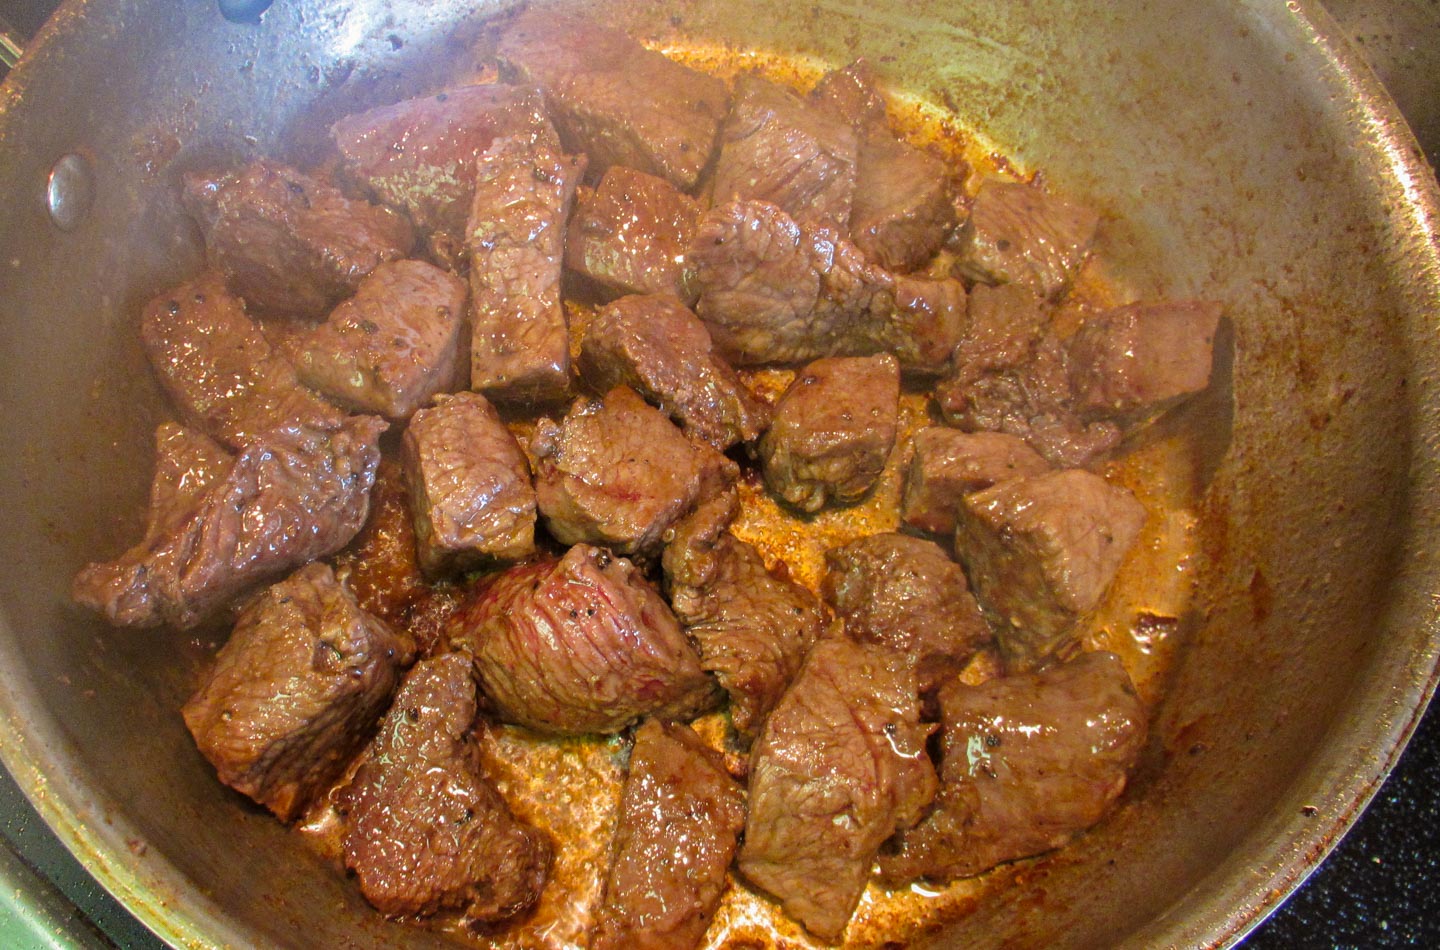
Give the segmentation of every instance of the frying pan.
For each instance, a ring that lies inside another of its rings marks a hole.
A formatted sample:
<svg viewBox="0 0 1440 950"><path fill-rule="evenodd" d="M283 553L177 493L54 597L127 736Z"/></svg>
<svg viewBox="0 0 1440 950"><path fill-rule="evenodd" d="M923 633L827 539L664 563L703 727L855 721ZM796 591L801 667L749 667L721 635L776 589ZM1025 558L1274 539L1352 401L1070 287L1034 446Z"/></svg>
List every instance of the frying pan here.
<svg viewBox="0 0 1440 950"><path fill-rule="evenodd" d="M567 2L662 45L749 49L816 65L870 57L891 89L960 114L1024 167L1044 169L1052 188L1101 210L1110 278L1141 296L1204 296L1224 303L1230 333L1212 392L1182 412L1195 498L1194 546L1181 565L1194 589L1191 620L1155 720L1150 757L1121 810L1070 848L1012 872L1008 885L913 937L940 946L1223 946L1237 941L1319 862L1377 789L1423 710L1437 678L1440 492L1437 442L1440 288L1435 181L1403 123L1317 4L1306 2L991 3L830 0L778 7L760 0L625 3ZM89 869L163 939L177 946L434 946L445 938L383 921L291 833L221 788L190 745L176 712L214 636L113 631L67 601L74 569L136 536L150 467L150 433L165 413L134 337L139 304L200 266L201 246L174 198L177 169L220 155L272 153L304 158L306 124L359 98L400 97L440 65L453 72L484 47L476 22L510 7L500 2L279 0L256 25L227 22L212 4L129 0L67 0L0 94L0 417L7 454L0 476L0 715L0 755L42 814Z"/></svg>

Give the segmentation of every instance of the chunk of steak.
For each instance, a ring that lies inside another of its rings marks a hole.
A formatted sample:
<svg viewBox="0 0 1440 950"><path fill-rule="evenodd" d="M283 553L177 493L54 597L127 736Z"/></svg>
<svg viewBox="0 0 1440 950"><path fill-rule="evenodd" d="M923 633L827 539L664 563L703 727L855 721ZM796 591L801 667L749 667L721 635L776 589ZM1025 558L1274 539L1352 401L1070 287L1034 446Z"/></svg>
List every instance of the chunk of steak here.
<svg viewBox="0 0 1440 950"><path fill-rule="evenodd" d="M569 387L568 322L560 294L564 231L571 203L585 160L562 156L532 139L510 137L498 140L477 160L474 199L465 237L469 251L472 298L471 387L497 402L528 403L559 400Z"/></svg>
<svg viewBox="0 0 1440 950"><path fill-rule="evenodd" d="M843 68L832 70L824 74L810 94L810 99L816 106L845 121L858 132L887 124L887 107L884 97L878 92L873 69L867 60L860 58Z"/></svg>
<svg viewBox="0 0 1440 950"><path fill-rule="evenodd" d="M549 734L615 733L646 715L686 718L714 704L714 688L669 607L629 561L587 544L576 544L558 561L547 559L509 569L488 584L450 620L450 642L473 654L482 687L502 718Z"/></svg>
<svg viewBox="0 0 1440 950"><path fill-rule="evenodd" d="M591 386L602 392L621 384L630 386L667 414L690 435L722 451L739 442L755 441L770 423L770 406L751 393L735 372L714 350L710 335L704 324L673 295L626 296L601 309L586 330L579 361L580 373Z"/></svg>
<svg viewBox="0 0 1440 950"><path fill-rule="evenodd" d="M322 428L339 426L347 414L300 383L293 365L274 349L248 314L242 301L226 292L223 279L213 271L153 299L145 306L141 324L141 342L157 377L178 413L187 423L231 447L239 450L274 428L287 425L307 425Z"/></svg>
<svg viewBox="0 0 1440 950"><path fill-rule="evenodd" d="M559 426L542 417L530 449L535 462L538 507L551 534L566 545L584 541L606 545L620 553L647 556L657 553L665 531L703 499L737 479L737 465L707 445L692 441L630 388L618 385L600 399L578 398Z"/></svg>
<svg viewBox="0 0 1440 950"><path fill-rule="evenodd" d="M334 186L289 167L267 160L260 160L229 174L191 173L184 178L184 204L204 233L209 264L225 273L231 290L254 306L279 313L320 316L340 297L352 292L362 278L381 263L406 257L415 241L411 227L402 216L387 208L347 198Z"/></svg>
<svg viewBox="0 0 1440 950"><path fill-rule="evenodd" d="M1220 315L1220 305L1198 300L1129 305L1113 309L1087 321L1068 344L1070 375L1079 412L1123 417L1155 413L1209 385L1215 335Z"/></svg>
<svg viewBox="0 0 1440 950"><path fill-rule="evenodd" d="M382 912L393 915L427 915L443 909L460 909L469 921L497 922L514 916L534 903L546 884L553 850L542 833L518 820L482 769L477 745L471 733L478 708L470 658L454 653L420 661L408 674L352 780L341 793L341 808L347 819L343 845L345 865L355 872L365 898Z"/></svg>
<svg viewBox="0 0 1440 950"><path fill-rule="evenodd" d="M580 189L566 236L565 265L618 294L670 294L692 304L694 298L686 279L685 253L691 242L702 209L699 203L660 178L617 165L607 169L595 190Z"/></svg>
<svg viewBox="0 0 1440 950"><path fill-rule="evenodd" d="M859 249L828 228L800 226L779 208L764 202L731 202L702 215L690 253L698 296L696 311L708 325L719 351L735 365L805 362L823 356L892 353L907 371L936 374L945 368L964 328L965 292L959 280L896 275L867 262Z"/></svg>
<svg viewBox="0 0 1440 950"><path fill-rule="evenodd" d="M467 289L463 280L422 261L408 260L380 265L360 283L354 296L341 303L318 328L288 338L289 352L302 382L345 407L398 419L406 419L438 393L464 387L462 345L465 328Z"/></svg>
<svg viewBox="0 0 1440 950"><path fill-rule="evenodd" d="M786 912L821 940L836 941L841 937L860 897L881 844L895 832L917 822L936 791L936 776L924 749L929 729L919 723L914 669L906 659L883 648L827 637L813 646L797 678L766 721L751 757L748 816L738 867L748 879L780 900Z"/></svg>
<svg viewBox="0 0 1440 950"><path fill-rule="evenodd" d="M1092 210L1051 195L1031 185L992 179L983 183L976 195L969 218L960 231L958 267L964 277L987 284L1017 283L1050 300L1062 296L1068 289L1090 249L1098 224L1098 217Z"/></svg>
<svg viewBox="0 0 1440 950"><path fill-rule="evenodd" d="M1065 470L1006 481L986 490L966 496L957 516L955 547L983 608L993 621L1008 668L1021 671L1034 668L1073 642L1077 618L1096 607L1138 536L1147 516L1144 507L1125 489L1111 485L1099 476L1082 470Z"/></svg>
<svg viewBox="0 0 1440 950"><path fill-rule="evenodd" d="M982 284L975 287L968 299L968 327L953 353L953 368L949 379L941 383L940 392L944 393L947 388L961 388L992 372L1012 369L1022 365L1030 358L1036 344L1050 326L1050 314L1044 302L1030 290L1012 283L993 287ZM942 394L941 401L944 407L946 397Z"/></svg>
<svg viewBox="0 0 1440 950"><path fill-rule="evenodd" d="M855 175L857 140L850 123L806 101L791 90L753 75L743 74L737 78L730 112L721 130L721 144L713 178L713 200L717 205L736 200L761 200L776 205L801 224L822 224L843 232L849 221L856 188Z"/></svg>
<svg viewBox="0 0 1440 950"><path fill-rule="evenodd" d="M700 945L725 888L728 871L745 818L743 790L726 771L720 755L704 745L690 727L650 719L637 730L630 757L603 904L599 908L591 950L686 950Z"/></svg>
<svg viewBox="0 0 1440 950"><path fill-rule="evenodd" d="M378 438L387 425L377 417L354 417L332 433L298 426L276 429L243 449L227 472L208 486L184 518L174 518L163 533L149 537L114 561L90 564L76 576L71 593L78 602L102 612L116 625L143 627L167 623L183 629L194 626L232 598L253 586L279 577L307 562L336 552L351 540L367 519L369 493L379 459Z"/></svg>
<svg viewBox="0 0 1440 950"><path fill-rule="evenodd" d="M1120 661L1110 653L1086 653L1063 665L1032 674L997 678L975 687L953 679L939 692L943 721L941 783L934 810L921 822L886 845L879 859L884 883L900 887L922 877L941 882L976 875L996 865L1058 848L1101 819L1124 788L1146 739L1146 714Z"/></svg>
<svg viewBox="0 0 1440 950"><path fill-rule="evenodd" d="M830 501L855 502L876 482L894 445L898 423L899 367L894 357L885 355L870 357L841 357L816 360L799 372L777 405L772 425L758 444L766 485L791 505L812 513Z"/></svg>
<svg viewBox="0 0 1440 950"><path fill-rule="evenodd" d="M563 15L549 9L531 8L519 15L501 37L497 52L504 75L541 87L551 114L568 148L587 154L599 167L622 165L665 178L686 192L693 189L714 148L719 123L726 113L728 94L724 82L647 49L621 31L579 17Z"/></svg>
<svg viewBox="0 0 1440 950"><path fill-rule="evenodd" d="M955 531L955 514L964 496L1012 478L1042 474L1050 469L1049 464L1019 437L996 432L966 432L943 426L930 426L917 431L913 439L914 452L907 472L901 509L902 520L912 527L949 538Z"/></svg>
<svg viewBox="0 0 1440 950"><path fill-rule="evenodd" d="M335 558L336 574L354 594L361 608L395 626L408 628L411 610L428 596L430 588L418 563L414 525L403 468L398 459L382 457L371 493L369 516L364 526L349 546ZM421 641L422 652L429 653L430 642Z"/></svg>
<svg viewBox="0 0 1440 950"><path fill-rule="evenodd" d="M946 164L927 152L896 138L886 128L875 128L865 134L858 152L856 194L849 225L850 240L871 260L890 271L907 272L921 268L934 256L957 223Z"/></svg>
<svg viewBox="0 0 1440 950"><path fill-rule="evenodd" d="M478 392L439 397L434 406L417 412L403 437L403 451L415 522L416 545L422 569L432 575L525 558L535 552L536 501L527 461L522 449L493 406Z"/></svg>
<svg viewBox="0 0 1440 950"><path fill-rule="evenodd" d="M920 691L927 694L961 671L976 652L993 638L959 566L934 542L895 533L868 536L826 553L827 574L821 587L825 600L844 622L846 634L857 641L882 645L910 658L915 663Z"/></svg>
<svg viewBox="0 0 1440 950"><path fill-rule="evenodd" d="M315 561L271 587L246 607L201 687L182 709L183 717L202 754L214 765L221 781L271 810L284 822L297 817L321 793L326 790L365 743L389 701L403 668L413 660L414 643L364 611L327 565Z"/></svg>

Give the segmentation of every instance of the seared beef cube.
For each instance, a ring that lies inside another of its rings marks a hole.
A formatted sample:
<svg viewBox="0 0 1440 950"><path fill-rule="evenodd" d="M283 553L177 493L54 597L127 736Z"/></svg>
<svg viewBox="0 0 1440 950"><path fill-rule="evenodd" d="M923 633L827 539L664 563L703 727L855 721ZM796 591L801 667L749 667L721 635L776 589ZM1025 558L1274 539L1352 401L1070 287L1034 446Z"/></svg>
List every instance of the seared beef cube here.
<svg viewBox="0 0 1440 950"><path fill-rule="evenodd" d="M222 277L211 271L195 281L180 286L149 301L142 316L141 341L157 377L179 414L190 424L234 449L240 449L278 426L302 424L324 428L337 427L346 417L343 411L300 384L294 366L273 349L257 325L247 316L243 302L226 291Z"/></svg>
<svg viewBox="0 0 1440 950"><path fill-rule="evenodd" d="M748 814L738 867L748 879L779 899L787 912L821 940L838 941L858 902L881 844L895 832L916 823L933 797L937 780L925 749L929 729L919 723L914 669L905 658L880 647L829 637L815 644L794 683L768 718L751 755Z"/></svg>
<svg viewBox="0 0 1440 950"><path fill-rule="evenodd" d="M513 568L495 578L450 620L449 641L472 653L484 692L503 719L553 734L615 733L646 715L686 718L714 704L714 688L671 610L630 561L589 545L576 544L560 560L546 559Z"/></svg>
<svg viewBox="0 0 1440 950"><path fill-rule="evenodd" d="M1202 390L1209 384L1214 340L1220 314L1219 304L1195 301L1134 304L1110 310L1087 322L1068 344L1070 375L1079 412L1124 416L1157 411L1182 398Z"/></svg>
<svg viewBox="0 0 1440 950"><path fill-rule="evenodd" d="M467 228L472 296L471 387L497 402L526 403L561 399L569 386L568 323L560 293L564 231L570 205L584 165L584 158L567 158L530 139L515 137L497 140L477 161L474 200Z"/></svg>
<svg viewBox="0 0 1440 950"><path fill-rule="evenodd" d="M953 679L939 692L943 720L941 786L932 812L918 825L901 833L880 854L882 881L896 888L922 877L941 882L977 875L999 864L1056 849L1099 821L1123 790L1146 739L1146 715L1122 664L1110 653L1086 653L1065 664L1038 673L998 678L974 687Z"/></svg>
<svg viewBox="0 0 1440 950"><path fill-rule="evenodd" d="M843 231L849 223L854 194L857 139L849 123L804 100L793 91L748 73L737 78L730 113L722 127L720 148L713 179L713 200L717 204L738 200L761 200L776 205L801 224L823 224Z"/></svg>
<svg viewBox="0 0 1440 950"><path fill-rule="evenodd" d="M686 950L700 945L725 888L728 871L745 818L743 790L726 771L721 756L706 746L688 726L650 719L636 731L629 762L603 904L600 908L591 950Z"/></svg>
<svg viewBox="0 0 1440 950"><path fill-rule="evenodd" d="M584 541L606 545L620 553L646 556L657 553L663 533L699 501L734 481L739 474L735 464L705 444L692 441L628 387L617 386L600 399L578 398L560 425L542 418L530 447L536 463L536 486L539 509L551 534L566 545Z"/></svg>
<svg viewBox="0 0 1440 950"><path fill-rule="evenodd" d="M703 667L714 674L729 696L732 725L744 744L749 744L798 671L808 650L821 634L824 623L818 601L810 591L789 579L784 570L769 571L758 551L724 529L735 514L735 497L732 493L703 505L676 526L675 537L666 550L662 564L670 587L671 606L698 647Z"/></svg>
<svg viewBox="0 0 1440 950"><path fill-rule="evenodd" d="M342 168L349 177L369 188L380 200L407 213L417 229L428 236L433 250L448 264L456 256L455 242L463 232L473 203L475 161L498 137L528 136L558 151L558 138L545 115L543 102L537 89L499 84L481 84L456 88L346 116L331 126L331 136L341 157Z"/></svg>
<svg viewBox="0 0 1440 950"><path fill-rule="evenodd" d="M337 778L368 738L396 686L400 670L413 660L414 643L362 609L326 564L314 562L274 585L247 606L200 689L183 707L183 717L202 754L214 765L221 781L273 811L283 822L295 818Z"/></svg>
<svg viewBox="0 0 1440 950"><path fill-rule="evenodd" d="M817 511L831 500L843 503L857 501L877 480L894 445L898 423L899 367L894 357L885 356L818 359L800 371L777 405L772 425L758 445L766 484L787 502L807 512Z"/></svg>
<svg viewBox="0 0 1440 950"><path fill-rule="evenodd" d="M471 733L477 711L477 694L469 657L451 652L416 664L407 676L349 785L341 793L341 809L347 820L343 844L345 865L354 871L366 900L389 915L427 915L443 909L460 909L467 920L482 923L509 919L533 904L544 888L552 858L552 846L541 832L519 821L482 770L478 747Z"/></svg>
<svg viewBox="0 0 1440 950"><path fill-rule="evenodd" d="M877 90L873 70L868 61L861 57L844 68L828 71L820 80L810 94L810 99L816 106L846 121L857 132L886 125L887 107L884 99Z"/></svg>
<svg viewBox="0 0 1440 950"><path fill-rule="evenodd" d="M1066 470L1010 480L968 496L957 513L956 552L964 564L978 600L993 621L1008 668L1021 671L1034 668L1074 641L1077 620L1097 605L1138 536L1147 516L1144 507L1125 489L1111 485L1099 476L1082 470Z"/></svg>
<svg viewBox="0 0 1440 950"><path fill-rule="evenodd" d="M566 236L565 265L619 294L670 294L692 303L693 295L687 288L684 257L702 211L700 204L663 179L620 166L610 167L594 190L580 189Z"/></svg>
<svg viewBox="0 0 1440 950"><path fill-rule="evenodd" d="M535 552L536 501L525 454L492 405L476 392L439 397L433 407L418 411L404 434L403 451L415 521L416 544L422 569L432 575L527 557Z"/></svg>
<svg viewBox="0 0 1440 950"><path fill-rule="evenodd" d="M822 585L825 600L844 622L846 634L857 641L882 645L910 658L915 663L920 691L928 694L947 679L959 673L977 650L991 640L991 634L968 587L963 571L936 543L891 532L864 537L826 553L827 574Z"/></svg>
<svg viewBox="0 0 1440 950"><path fill-rule="evenodd" d="M969 324L954 352L951 378L941 384L941 392L947 387L962 387L990 372L1015 368L1024 364L1050 325L1050 315L1043 301L1030 290L1021 286L1008 284L995 287L980 284L970 293L968 310Z"/></svg>
<svg viewBox="0 0 1440 950"><path fill-rule="evenodd" d="M390 209L348 199L335 187L282 164L261 160L230 174L187 174L184 183L184 205L202 228L210 264L226 274L231 290L252 305L279 313L318 316L339 298L353 291L361 279L381 263L407 257L415 239L406 219Z"/></svg>
<svg viewBox="0 0 1440 950"><path fill-rule="evenodd" d="M902 519L907 525L949 538L955 530L955 514L964 496L1012 478L1040 474L1050 469L1049 464L1020 438L997 432L968 433L942 426L932 426L919 430L914 437L914 453L907 473L902 503Z"/></svg>
<svg viewBox="0 0 1440 950"><path fill-rule="evenodd" d="M873 129L863 138L858 155L856 193L849 225L850 240L871 260L892 271L906 272L918 269L933 257L955 226L956 216L945 164L923 150L896 139L886 128Z"/></svg>
<svg viewBox="0 0 1440 950"><path fill-rule="evenodd" d="M802 227L777 207L764 202L731 202L703 215L690 252L698 295L696 311L708 325L719 351L735 365L803 362L823 356L892 353L907 371L936 374L945 368L962 333L965 316L965 293L960 281L895 275L868 262L857 248L827 228Z"/></svg>
<svg viewBox="0 0 1440 950"><path fill-rule="evenodd" d="M71 592L77 602L103 612L114 625L145 627L167 623L183 629L194 626L232 598L253 586L279 577L309 561L335 553L352 539L366 521L369 494L379 459L378 438L387 425L377 417L354 417L332 433L298 426L275 429L245 448L226 473L205 489L187 515L176 518L163 533L149 537L114 561L90 564L77 575Z"/></svg>
<svg viewBox="0 0 1440 950"><path fill-rule="evenodd" d="M673 295L627 296L601 309L587 329L582 345L579 364L582 375L595 390L604 392L620 384L632 387L672 418L686 433L722 451L739 442L755 441L770 423L770 406L750 392L731 367L714 352L711 338L703 323Z"/></svg>
<svg viewBox="0 0 1440 950"><path fill-rule="evenodd" d="M354 594L361 608L396 626L408 628L410 611L428 596L430 588L418 564L414 525L403 468L398 459L382 458L371 493L369 518L350 546L334 558L337 574ZM422 640L419 645L428 655L431 644Z"/></svg>
<svg viewBox="0 0 1440 950"><path fill-rule="evenodd" d="M658 52L648 50L622 32L582 18L560 14L551 9L531 8L519 15L502 36L497 52L504 74L541 87L551 114L568 148L587 154L599 167L622 165L665 178L686 192L693 189L714 148L717 129L726 112L728 94L723 80L688 68Z"/></svg>
<svg viewBox="0 0 1440 950"><path fill-rule="evenodd" d="M409 260L380 265L361 282L354 296L340 304L319 327L290 339L291 352L301 381L346 407L398 419L406 419L435 395L464 385L456 376L463 364L462 346L467 288L461 279L422 261Z"/></svg>
<svg viewBox="0 0 1440 950"><path fill-rule="evenodd" d="M1017 283L1048 299L1059 298L1069 287L1090 249L1098 224L1098 216L1087 208L1048 194L1030 185L991 179L982 184L973 203L969 219L961 229L958 267L965 278L992 284Z"/></svg>
<svg viewBox="0 0 1440 950"><path fill-rule="evenodd" d="M160 424L155 433L156 462L152 480L144 540L150 542L175 529L186 519L211 485L225 476L233 464L235 457L203 433L169 422Z"/></svg>

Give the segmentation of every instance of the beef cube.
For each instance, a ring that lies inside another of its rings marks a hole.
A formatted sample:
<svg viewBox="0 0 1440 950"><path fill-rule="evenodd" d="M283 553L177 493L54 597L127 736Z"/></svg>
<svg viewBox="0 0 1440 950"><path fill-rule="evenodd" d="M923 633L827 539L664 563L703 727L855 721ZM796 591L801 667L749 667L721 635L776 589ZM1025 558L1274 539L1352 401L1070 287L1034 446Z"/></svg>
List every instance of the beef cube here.
<svg viewBox="0 0 1440 950"><path fill-rule="evenodd" d="M809 103L790 90L748 73L737 78L730 113L722 127L720 150L713 177L713 200L717 204L738 200L762 200L776 205L801 224L827 225L843 232L849 221L856 188L855 175L857 139L849 123Z"/></svg>
<svg viewBox="0 0 1440 950"><path fill-rule="evenodd" d="M409 222L392 210L347 198L334 186L281 164L262 159L230 174L187 173L184 182L184 204L204 233L209 264L226 274L230 289L253 306L279 313L312 316L321 315L339 298L353 291L361 279L381 263L406 257L415 241Z"/></svg>
<svg viewBox="0 0 1440 950"><path fill-rule="evenodd" d="M811 101L819 108L843 120L859 133L872 128L885 126L887 119L887 106L884 98L877 90L873 69L867 60L860 58L843 68L829 71L820 80L810 94Z"/></svg>
<svg viewBox="0 0 1440 950"><path fill-rule="evenodd" d="M199 690L183 707L183 717L202 754L215 766L221 781L271 810L284 822L294 818L331 785L369 737L375 722L388 704L402 669L413 660L414 643L364 611L327 565L315 561L266 591L246 607Z"/></svg>
<svg viewBox="0 0 1440 950"><path fill-rule="evenodd" d="M872 357L841 357L816 360L799 372L777 405L772 425L758 445L766 484L787 502L807 512L817 511L831 500L846 503L860 499L876 482L894 445L898 423L899 367L894 357L884 355Z"/></svg>
<svg viewBox="0 0 1440 950"><path fill-rule="evenodd" d="M471 733L477 711L477 695L469 657L451 653L420 661L408 674L353 778L339 796L347 820L343 843L345 865L355 872L364 897L379 910L390 915L427 915L443 909L460 909L468 922L487 923L510 919L533 904L545 886L552 858L552 846L542 833L518 820L482 769L478 747Z"/></svg>
<svg viewBox="0 0 1440 950"><path fill-rule="evenodd" d="M957 223L946 165L923 150L897 139L885 128L869 130L859 146L855 198L849 224L850 239L870 260L893 272L908 272L920 268L935 255Z"/></svg>
<svg viewBox="0 0 1440 950"><path fill-rule="evenodd" d="M430 589L418 562L414 525L403 468L398 459L382 457L371 493L369 518L351 544L335 558L336 574L354 594L361 608L395 626L407 628L411 610L427 597ZM430 643L420 642L421 650L428 654Z"/></svg>
<svg viewBox="0 0 1440 950"><path fill-rule="evenodd" d="M694 295L687 286L685 256L702 210L701 205L665 180L620 166L610 167L594 190L580 189L566 236L565 265L618 294L670 294L692 304Z"/></svg>
<svg viewBox="0 0 1440 950"><path fill-rule="evenodd" d="M826 553L827 574L822 587L824 599L844 622L846 634L857 641L882 645L910 658L915 663L921 693L929 693L961 671L973 655L993 638L959 566L934 542L895 533L885 533L865 537Z"/></svg>
<svg viewBox="0 0 1440 950"><path fill-rule="evenodd" d="M626 296L601 309L585 332L579 362L581 374L592 387L602 392L621 384L630 386L667 414L690 435L722 451L739 442L753 442L770 424L770 406L749 391L732 368L714 352L711 337L704 324L673 295Z"/></svg>
<svg viewBox="0 0 1440 950"><path fill-rule="evenodd" d="M735 365L805 362L825 355L858 356L889 352L909 373L943 372L963 331L966 292L958 280L896 275L867 262L860 250L828 228L802 227L775 205L762 202L733 202L708 211L700 221L690 253L698 296L696 311L710 329L718 350Z"/></svg>
<svg viewBox="0 0 1440 950"><path fill-rule="evenodd" d="M964 496L1013 478L1040 474L1050 469L1049 464L1020 438L997 432L968 433L942 426L932 426L919 430L914 437L914 453L907 473L902 501L902 520L912 527L950 538L955 531L955 514Z"/></svg>
<svg viewBox="0 0 1440 950"><path fill-rule="evenodd" d="M896 831L915 824L934 795L937 777L924 749L929 729L919 723L914 669L904 658L880 647L857 644L842 637L819 640L807 657L799 675L766 722L751 755L748 815L738 865L745 877L780 900L786 912L822 941L839 940L858 902L881 844Z"/></svg>
<svg viewBox="0 0 1440 950"><path fill-rule="evenodd" d="M991 179L982 184L972 206L970 216L959 234L959 271L968 279L992 284L1017 283L1047 299L1055 299L1065 294L1088 253L1099 222L1095 212L1044 192L1030 185Z"/></svg>
<svg viewBox="0 0 1440 950"><path fill-rule="evenodd" d="M243 448L276 427L299 424L329 429L341 424L346 413L299 383L294 366L272 347L254 321L246 313L243 302L226 291L222 277L210 271L198 279L160 295L145 305L141 326L141 343L161 384L180 416L189 424L236 450Z"/></svg>
<svg viewBox="0 0 1440 950"><path fill-rule="evenodd" d="M1006 481L986 490L966 496L957 516L955 547L984 610L992 618L1008 669L1031 670L1075 640L1077 620L1098 604L1143 527L1147 512L1128 490L1110 485L1100 476L1081 470L1066 470Z"/></svg>
<svg viewBox="0 0 1440 950"><path fill-rule="evenodd" d="M632 389L618 385L599 399L578 398L560 425L542 418L530 447L535 463L538 508L550 533L564 544L588 542L608 545L619 553L647 556L657 554L664 532L702 500L738 478L738 467L707 445L691 441L660 412L646 404Z"/></svg>
<svg viewBox="0 0 1440 950"><path fill-rule="evenodd" d="M998 678L974 687L953 679L941 690L942 732L941 786L933 810L920 824L899 834L880 854L882 880L891 887L903 886L921 877L940 882L976 875L997 865L1058 848L1101 819L1124 788L1146 740L1146 715L1121 662L1111 653L1086 653L1067 663L1038 673Z"/></svg>
<svg viewBox="0 0 1440 950"><path fill-rule="evenodd" d="M968 302L969 325L953 353L951 375L937 387L942 408L951 409L947 402L946 390L954 390L956 398L963 395L964 387L989 373L1013 369L1023 365L1031 356L1037 343L1050 327L1050 314L1044 302L1026 287L1007 284L994 287L978 284L971 293Z"/></svg>
<svg viewBox="0 0 1440 950"><path fill-rule="evenodd" d="M369 494L379 459L378 438L387 425L376 417L354 417L332 433L303 427L277 428L245 448L223 476L208 485L186 516L168 519L170 526L157 536L148 537L114 561L90 564L74 578L73 599L102 613L115 625L143 627L170 624L181 629L195 626L228 601L253 586L278 578L311 560L333 554L350 541L366 521Z"/></svg>
<svg viewBox="0 0 1440 950"><path fill-rule="evenodd" d="M1127 416L1155 412L1209 385L1215 335L1220 315L1219 304L1196 301L1133 304L1108 311L1087 322L1068 344L1070 375L1079 412Z"/></svg>
<svg viewBox="0 0 1440 950"><path fill-rule="evenodd" d="M233 464L235 457L203 433L169 422L160 424L155 433L156 462L151 487L144 541L148 543L176 529L196 506L210 486L225 476Z"/></svg>
<svg viewBox="0 0 1440 950"><path fill-rule="evenodd" d="M743 790L725 770L722 756L705 746L689 726L650 719L637 730L630 757L603 904L600 908L591 950L682 950L699 947L727 883L727 874L745 818Z"/></svg>
<svg viewBox="0 0 1440 950"><path fill-rule="evenodd" d="M451 619L449 641L473 654L483 690L503 719L551 734L615 733L646 715L686 718L714 705L714 688L670 609L631 562L586 544L576 544L558 561L547 559L509 569L489 583Z"/></svg>
<svg viewBox="0 0 1440 950"><path fill-rule="evenodd" d="M439 397L434 406L417 412L403 438L404 461L409 482L419 563L430 576L528 557L535 552L536 501L525 454L492 405L476 392Z"/></svg>
<svg viewBox="0 0 1440 950"><path fill-rule="evenodd" d="M584 165L584 158L567 158L530 139L513 137L497 140L477 161L474 200L467 228L472 296L471 387L497 402L528 404L561 399L569 388L568 323L560 293L564 231L570 205Z"/></svg>
<svg viewBox="0 0 1440 950"><path fill-rule="evenodd" d="M467 289L463 280L422 261L408 260L380 265L360 283L354 296L340 304L319 327L289 338L289 350L301 381L343 406L396 419L406 419L438 393L463 386L462 368Z"/></svg>
<svg viewBox="0 0 1440 950"><path fill-rule="evenodd" d="M497 52L504 75L541 87L551 114L568 148L587 154L600 168L621 164L668 180L684 191L693 190L714 149L718 125L726 113L728 94L723 80L691 69L643 46L619 31L579 17L563 15L549 9L531 8L520 14L501 37Z"/></svg>

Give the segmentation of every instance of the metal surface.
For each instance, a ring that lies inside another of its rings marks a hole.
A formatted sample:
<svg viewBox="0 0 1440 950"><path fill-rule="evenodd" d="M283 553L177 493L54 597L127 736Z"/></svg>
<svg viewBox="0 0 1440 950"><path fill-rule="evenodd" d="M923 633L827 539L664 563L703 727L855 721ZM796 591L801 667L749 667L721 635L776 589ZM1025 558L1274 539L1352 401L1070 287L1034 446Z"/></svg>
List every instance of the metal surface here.
<svg viewBox="0 0 1440 950"><path fill-rule="evenodd" d="M1316 864L1382 780L1435 684L1440 583L1436 315L1440 310L1435 181L1376 82L1332 41L1334 24L1310 3L1159 3L1092 9L1057 1L1021 5L822 2L777 13L770 3L579 4L650 37L690 35L838 64L864 52L898 88L956 111L1064 192L1102 209L1114 278L1142 293L1220 298L1233 325L1233 419L1215 401L1194 408L1190 423L1222 430L1228 451L1200 466L1204 547L1191 563L1205 620L1186 648L1157 721L1154 765L1114 819L938 935L949 946L1222 945L1236 940ZM385 923L285 830L218 787L174 715L204 648L182 635L113 632L67 602L68 580L80 562L133 536L149 473L149 439L160 405L134 340L134 318L144 297L196 267L199 248L174 199L175 170L216 152L278 151L323 89L340 82L337 100L399 94L394 69L435 49L460 13L448 5L279 2L255 26L224 22L213 5L91 0L63 6L0 97L0 360L0 403L9 457L0 474L0 554L13 568L0 578L0 752L32 800L87 865L165 939L178 946L428 946L441 938ZM43 195L50 166L70 151L92 156L96 205L68 234L50 224Z"/></svg>

